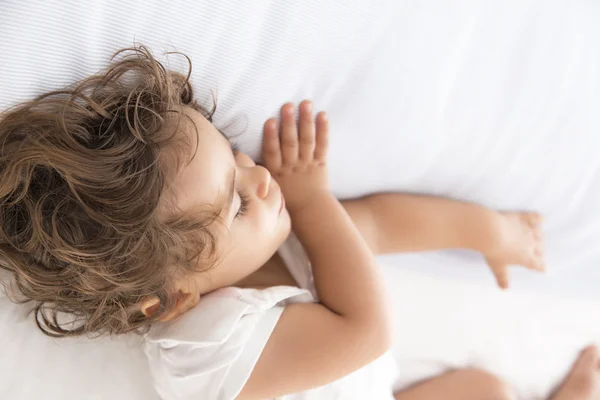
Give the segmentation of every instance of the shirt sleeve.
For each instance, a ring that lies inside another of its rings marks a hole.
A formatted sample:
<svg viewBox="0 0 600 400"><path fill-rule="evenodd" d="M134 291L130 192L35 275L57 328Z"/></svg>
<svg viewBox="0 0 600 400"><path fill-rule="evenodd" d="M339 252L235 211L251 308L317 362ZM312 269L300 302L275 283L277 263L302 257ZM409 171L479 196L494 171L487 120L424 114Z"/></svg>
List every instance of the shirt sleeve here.
<svg viewBox="0 0 600 400"><path fill-rule="evenodd" d="M273 296L267 291L256 292L246 292L234 299L213 297L196 310L189 311L176 324L153 328L146 339L145 351L148 358L155 388L163 400L205 400L234 400L245 385L284 309L279 303L285 296L281 295ZM292 292L286 289L283 293L301 295L305 292L297 289Z"/></svg>

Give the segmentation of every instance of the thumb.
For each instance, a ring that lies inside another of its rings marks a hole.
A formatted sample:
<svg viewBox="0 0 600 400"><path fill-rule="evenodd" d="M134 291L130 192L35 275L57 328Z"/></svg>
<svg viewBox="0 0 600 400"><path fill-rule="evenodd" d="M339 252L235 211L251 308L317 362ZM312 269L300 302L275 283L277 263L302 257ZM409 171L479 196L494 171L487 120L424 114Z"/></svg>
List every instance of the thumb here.
<svg viewBox="0 0 600 400"><path fill-rule="evenodd" d="M509 286L509 274L508 265L501 263L490 263L490 267L496 279L498 286L502 289L507 289Z"/></svg>

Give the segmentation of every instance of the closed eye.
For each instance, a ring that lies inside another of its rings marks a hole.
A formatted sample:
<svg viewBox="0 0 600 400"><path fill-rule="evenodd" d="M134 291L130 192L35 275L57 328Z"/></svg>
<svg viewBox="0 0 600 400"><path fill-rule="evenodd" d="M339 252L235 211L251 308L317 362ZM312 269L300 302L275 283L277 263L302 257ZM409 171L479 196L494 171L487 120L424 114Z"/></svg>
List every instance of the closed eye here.
<svg viewBox="0 0 600 400"><path fill-rule="evenodd" d="M235 219L241 218L247 211L250 204L250 197L242 191L238 191L238 195L240 198L240 206L234 218ZM230 142L232 153L235 158L240 151L238 145Z"/></svg>
<svg viewBox="0 0 600 400"><path fill-rule="evenodd" d="M240 207L237 212L234 218L236 219L241 217L246 214L247 211L250 204L250 198L245 193L240 191L238 194L240 198Z"/></svg>

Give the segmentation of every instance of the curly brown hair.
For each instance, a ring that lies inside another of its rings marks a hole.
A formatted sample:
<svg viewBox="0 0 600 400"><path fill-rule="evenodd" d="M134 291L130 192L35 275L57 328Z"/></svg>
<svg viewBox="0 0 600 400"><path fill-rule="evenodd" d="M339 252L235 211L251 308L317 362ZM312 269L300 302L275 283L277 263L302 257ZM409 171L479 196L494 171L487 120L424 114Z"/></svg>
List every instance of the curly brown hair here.
<svg viewBox="0 0 600 400"><path fill-rule="evenodd" d="M215 236L211 228L221 211L211 207L197 210L192 216L171 208L166 215L161 211L168 202L168 182L167 149L181 162L181 155L193 153L185 136L177 134L177 125L169 132L167 121L180 120L182 106L192 106L210 120L216 106L209 112L195 102L190 82L191 62L187 76L166 69L146 47L140 45L115 52L107 69L67 88L42 95L29 102L13 107L0 115L0 267L12 273L9 294L14 301L33 302L36 323L46 335L61 337L92 333L118 334L142 329L171 311L175 304L172 294L174 278L180 274L197 268L200 255L208 264L215 251ZM140 310L139 303L152 295L160 298L160 308L147 318Z"/></svg>

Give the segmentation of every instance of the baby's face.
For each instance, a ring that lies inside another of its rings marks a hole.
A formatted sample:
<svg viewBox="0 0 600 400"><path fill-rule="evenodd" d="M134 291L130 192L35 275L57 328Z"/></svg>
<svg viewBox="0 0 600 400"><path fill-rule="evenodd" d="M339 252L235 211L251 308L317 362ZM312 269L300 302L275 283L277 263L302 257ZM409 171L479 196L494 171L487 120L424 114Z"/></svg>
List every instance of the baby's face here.
<svg viewBox="0 0 600 400"><path fill-rule="evenodd" d="M210 204L223 208L221 216L224 225L216 224L217 252L218 260L214 268L187 278L202 294L227 286L233 285L261 267L277 250L289 235L291 224L290 217L282 201L282 194L278 184L264 167L256 165L251 158L242 153L234 154L230 142L199 112L186 106L183 111L196 125L195 129L187 118L181 118L181 129L190 136L192 145L196 143L196 128L198 137L197 151L191 162L184 164L173 181L172 192L177 206L184 212L203 205Z"/></svg>

